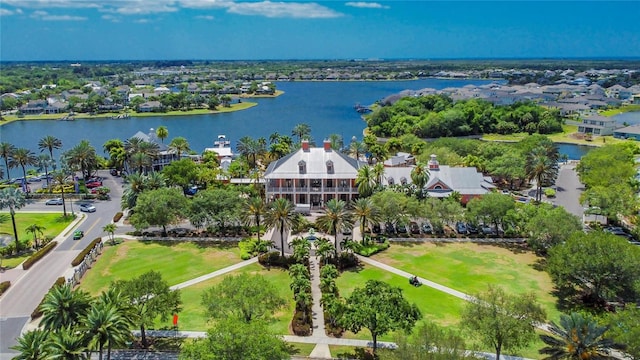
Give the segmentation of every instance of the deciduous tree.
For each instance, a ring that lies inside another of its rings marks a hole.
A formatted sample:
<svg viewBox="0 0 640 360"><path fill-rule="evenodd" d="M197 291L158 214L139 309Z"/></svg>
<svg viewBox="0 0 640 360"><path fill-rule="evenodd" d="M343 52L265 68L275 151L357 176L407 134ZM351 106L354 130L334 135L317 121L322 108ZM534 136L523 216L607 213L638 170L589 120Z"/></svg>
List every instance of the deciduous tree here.
<svg viewBox="0 0 640 360"><path fill-rule="evenodd" d="M144 192L139 195L134 209L134 213L130 218L131 224L138 229L144 229L150 226L162 226L164 235L166 232L166 226L177 223L183 218L187 208L187 200L179 189L173 188L162 188Z"/></svg>

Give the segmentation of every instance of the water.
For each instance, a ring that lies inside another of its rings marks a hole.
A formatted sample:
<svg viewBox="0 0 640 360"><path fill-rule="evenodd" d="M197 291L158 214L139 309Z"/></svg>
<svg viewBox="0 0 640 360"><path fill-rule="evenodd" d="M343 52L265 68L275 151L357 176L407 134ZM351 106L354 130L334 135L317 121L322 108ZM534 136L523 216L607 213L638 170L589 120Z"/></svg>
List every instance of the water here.
<svg viewBox="0 0 640 360"><path fill-rule="evenodd" d="M357 103L368 105L387 96L407 89L416 90L427 88L442 89L448 87L461 87L469 84L480 85L490 82L482 80L455 80L425 79L414 81L355 82L279 82L276 87L286 93L276 98L247 99L247 101L258 102L258 106L246 110L228 113L190 116L164 116L121 119L77 119L73 121L54 121L48 120L18 121L0 127L0 141L10 142L17 147L25 147L38 152L37 143L44 136L51 135L61 139L65 150L69 149L83 139L87 139L101 153L103 143L112 138L128 139L139 131L148 132L150 128L156 129L161 125L167 126L169 133L166 143L176 136L183 136L189 141L191 149L199 153L207 147L211 147L219 134L223 134L234 143L243 136L262 137L268 138L274 132L289 135L296 124L305 123L310 125L313 137L317 143L332 133L341 134L347 143L353 135L361 139L365 124L353 107Z"/></svg>
<svg viewBox="0 0 640 360"><path fill-rule="evenodd" d="M566 154L569 160L579 160L583 156L590 150L594 147L584 145L568 144L556 144L560 155Z"/></svg>
<svg viewBox="0 0 640 360"><path fill-rule="evenodd" d="M640 111L636 111L634 112L629 112L623 113L613 116L613 117L618 125L622 126L623 124L634 125L640 124Z"/></svg>

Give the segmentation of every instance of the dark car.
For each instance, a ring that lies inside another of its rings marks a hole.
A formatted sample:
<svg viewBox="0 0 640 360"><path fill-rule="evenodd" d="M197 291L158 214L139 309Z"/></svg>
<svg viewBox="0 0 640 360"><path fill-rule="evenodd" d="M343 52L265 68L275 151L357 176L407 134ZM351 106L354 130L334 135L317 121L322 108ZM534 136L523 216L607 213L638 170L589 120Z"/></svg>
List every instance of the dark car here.
<svg viewBox="0 0 640 360"><path fill-rule="evenodd" d="M385 226L385 233L390 234L395 234L396 231L394 225L391 223L386 223Z"/></svg>
<svg viewBox="0 0 640 360"><path fill-rule="evenodd" d="M484 224L481 227L482 234L485 235L493 236L497 235L497 231L494 228L494 227Z"/></svg>
<svg viewBox="0 0 640 360"><path fill-rule="evenodd" d="M470 223L466 223L466 227L469 234L478 234L479 232L479 231L478 227L474 224Z"/></svg>
<svg viewBox="0 0 640 360"><path fill-rule="evenodd" d="M455 228L457 233L460 234L467 234L467 228L465 224L466 223L461 222L457 222Z"/></svg>
<svg viewBox="0 0 640 360"><path fill-rule="evenodd" d="M168 235L178 237L185 237L189 233L189 229L183 228L175 228L168 231Z"/></svg>
<svg viewBox="0 0 640 360"><path fill-rule="evenodd" d="M420 234L420 226L415 222L411 222L409 226L410 232L413 234Z"/></svg>
<svg viewBox="0 0 640 360"><path fill-rule="evenodd" d="M407 227L406 225L402 224L397 224L396 227L397 234L398 233L406 234L408 232Z"/></svg>
<svg viewBox="0 0 640 360"><path fill-rule="evenodd" d="M73 238L74 240L78 240L82 238L84 236L84 232L80 230L75 230L73 234Z"/></svg>
<svg viewBox="0 0 640 360"><path fill-rule="evenodd" d="M382 232L380 224L374 224L372 228L372 232L375 234L380 234Z"/></svg>
<svg viewBox="0 0 640 360"><path fill-rule="evenodd" d="M196 194L198 190L197 186L192 186L184 190L184 194L192 196Z"/></svg>
<svg viewBox="0 0 640 360"><path fill-rule="evenodd" d="M422 225L422 232L425 234L431 234L433 230L431 224L428 222L423 222Z"/></svg>

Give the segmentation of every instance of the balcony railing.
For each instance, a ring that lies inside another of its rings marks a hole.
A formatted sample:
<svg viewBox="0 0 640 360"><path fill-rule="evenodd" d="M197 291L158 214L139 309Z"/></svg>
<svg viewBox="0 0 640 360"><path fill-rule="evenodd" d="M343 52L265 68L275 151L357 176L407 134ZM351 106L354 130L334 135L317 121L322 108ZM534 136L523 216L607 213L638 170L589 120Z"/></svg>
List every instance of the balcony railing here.
<svg viewBox="0 0 640 360"><path fill-rule="evenodd" d="M296 187L290 186L267 186L267 191L271 193L291 193L295 192L300 193L308 193L306 192L315 193L354 193L358 193L357 187L343 186L334 186L330 187L326 186Z"/></svg>

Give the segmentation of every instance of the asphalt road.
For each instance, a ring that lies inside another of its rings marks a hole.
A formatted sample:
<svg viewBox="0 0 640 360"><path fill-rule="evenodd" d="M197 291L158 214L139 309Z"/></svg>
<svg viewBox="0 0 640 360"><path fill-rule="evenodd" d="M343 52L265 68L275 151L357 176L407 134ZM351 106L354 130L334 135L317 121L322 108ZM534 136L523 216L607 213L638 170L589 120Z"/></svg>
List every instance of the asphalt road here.
<svg viewBox="0 0 640 360"><path fill-rule="evenodd" d="M11 286L7 292L0 297L0 360L10 359L17 354L8 348L17 344L16 340L28 323L30 315L57 279L67 274L71 268L71 262L79 252L87 246L93 239L107 235L101 228L111 222L116 212L120 211L120 201L122 194L122 180L118 177L113 177L106 171L100 171L98 175L104 177L103 184L111 189L111 200L101 201L87 201L73 200L72 204L67 203L67 211L79 214L79 219L74 228L59 235L55 240L60 243L52 252L27 271L17 268L8 270L0 275L0 281L11 280ZM47 206L43 201L29 201L27 205L19 211L31 211L35 212L48 211L63 212L62 206L51 205ZM90 202L96 206L96 213L84 213L79 211L79 203ZM83 230L86 234L81 240L73 240L73 233L75 229Z"/></svg>
<svg viewBox="0 0 640 360"><path fill-rule="evenodd" d="M580 204L579 199L585 187L580 182L575 168L576 164L569 163L561 165L556 183L556 197L551 199L552 203L565 208L569 212L577 216L582 220L584 210L582 205Z"/></svg>

